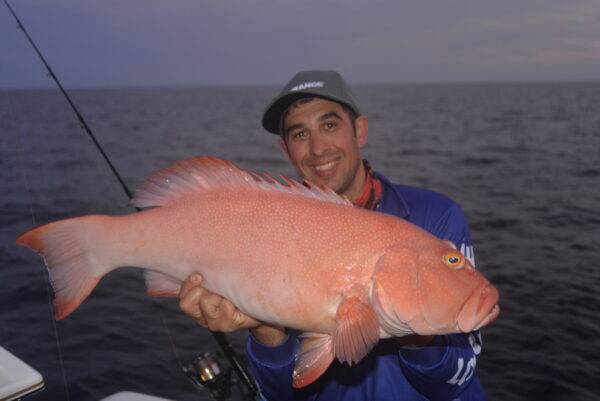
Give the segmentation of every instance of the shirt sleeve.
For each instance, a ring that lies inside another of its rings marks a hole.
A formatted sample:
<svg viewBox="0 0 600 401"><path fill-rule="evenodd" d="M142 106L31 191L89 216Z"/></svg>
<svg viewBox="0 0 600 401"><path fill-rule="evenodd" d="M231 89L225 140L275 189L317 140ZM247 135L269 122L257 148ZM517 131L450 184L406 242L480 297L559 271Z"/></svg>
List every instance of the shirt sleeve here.
<svg viewBox="0 0 600 401"><path fill-rule="evenodd" d="M430 399L451 399L456 397L469 387L475 376L475 369L478 355L481 351L481 337L478 331L467 334L461 333L436 337L434 341L426 346L417 348L402 348L400 352L400 364L403 372L409 381L417 390ZM467 223L463 211L457 204L453 203L439 219L432 229L432 233L441 239L446 239L450 241L474 264L473 248ZM484 393L479 392L482 398Z"/></svg>
<svg viewBox="0 0 600 401"><path fill-rule="evenodd" d="M412 386L430 400L445 400L457 398L467 389L476 378L475 373L478 355L481 351L481 339L479 331L467 334L455 334L438 337L433 343L421 348L413 349L403 349L400 353L400 366L405 376ZM485 399L483 391L470 391L468 399L477 400ZM426 357L431 354L442 355L437 361ZM477 379L474 385L480 387Z"/></svg>
<svg viewBox="0 0 600 401"><path fill-rule="evenodd" d="M249 335L247 341L247 353L251 371L256 381L265 400L292 400L294 397L292 383L292 375L294 367L294 359L299 343L297 338L293 335L289 335L287 340L279 346L273 347L266 346L256 341L252 335Z"/></svg>
<svg viewBox="0 0 600 401"><path fill-rule="evenodd" d="M472 253L472 246L470 234L467 222L462 209L458 204L453 203L439 219L432 229L432 234L441 239L449 240L455 244L457 248L463 252L467 258L471 259L470 255L467 255L466 249L470 247L470 253Z"/></svg>

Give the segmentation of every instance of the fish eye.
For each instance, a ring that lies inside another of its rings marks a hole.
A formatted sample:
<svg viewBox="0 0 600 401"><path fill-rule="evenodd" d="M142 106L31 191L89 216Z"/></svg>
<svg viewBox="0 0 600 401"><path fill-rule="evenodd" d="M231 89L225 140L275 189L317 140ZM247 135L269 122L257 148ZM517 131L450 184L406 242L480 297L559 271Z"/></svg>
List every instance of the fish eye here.
<svg viewBox="0 0 600 401"><path fill-rule="evenodd" d="M445 264L450 268L454 270L457 270L463 268L465 264L465 259L461 253L455 251L453 252L449 252L445 254L444 255L443 259Z"/></svg>

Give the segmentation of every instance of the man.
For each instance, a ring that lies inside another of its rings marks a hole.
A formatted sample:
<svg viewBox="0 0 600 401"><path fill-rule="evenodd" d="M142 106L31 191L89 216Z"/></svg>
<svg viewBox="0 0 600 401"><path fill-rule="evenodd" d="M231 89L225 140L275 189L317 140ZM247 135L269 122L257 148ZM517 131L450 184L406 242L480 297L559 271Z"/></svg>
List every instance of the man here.
<svg viewBox="0 0 600 401"><path fill-rule="evenodd" d="M264 324L241 313L231 302L202 288L200 276L192 275L183 283L180 295L180 308L204 326L216 331L231 331L247 328L251 332L246 346L253 374L267 400L481 400L485 397L475 371L476 359L481 349L481 340L478 333L423 337L414 336L380 341L364 359L352 367L335 361L318 381L300 390L292 388L292 373L298 344L297 333ZM368 118L361 114L353 95L340 75L333 71L305 71L297 74L268 106L263 116L262 124L267 131L280 136L280 146L301 177L319 186L328 187L352 201L355 205L403 218L425 229L440 238L450 240L472 260L472 249L467 225L462 211L456 203L444 196L427 190L393 184L384 176L371 170L369 164L360 158L360 149L366 144L368 135Z"/></svg>

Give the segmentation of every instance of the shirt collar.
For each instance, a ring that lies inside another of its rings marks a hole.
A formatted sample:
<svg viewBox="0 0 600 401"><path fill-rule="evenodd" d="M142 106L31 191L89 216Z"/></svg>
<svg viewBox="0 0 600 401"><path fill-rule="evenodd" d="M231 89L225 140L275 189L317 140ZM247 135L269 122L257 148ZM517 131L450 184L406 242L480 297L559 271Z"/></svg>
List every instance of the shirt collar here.
<svg viewBox="0 0 600 401"><path fill-rule="evenodd" d="M383 183L383 196L376 210L379 211L397 216L405 219L409 216L410 212L409 206L395 185L389 181L389 179L375 170L374 175Z"/></svg>

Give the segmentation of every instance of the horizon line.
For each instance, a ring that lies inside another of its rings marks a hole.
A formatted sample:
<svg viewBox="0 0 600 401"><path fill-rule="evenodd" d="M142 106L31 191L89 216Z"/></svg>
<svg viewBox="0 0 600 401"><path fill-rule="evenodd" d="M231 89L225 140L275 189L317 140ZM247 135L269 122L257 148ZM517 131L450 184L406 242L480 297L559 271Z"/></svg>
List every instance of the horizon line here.
<svg viewBox="0 0 600 401"><path fill-rule="evenodd" d="M391 81L371 82L349 81L350 86L372 86L395 85L407 86L414 85L484 85L507 84L589 84L600 83L600 78L592 78L588 79L562 79L550 80L546 79L514 80L460 80L418 81ZM179 89L212 88L253 87L279 87L286 83L184 83L168 83L166 84L119 84L97 85L76 85L68 86L69 89L78 90L121 89ZM25 85L17 86L0 86L0 90L49 90L58 89L57 85L49 83L48 85L35 85L29 86Z"/></svg>

